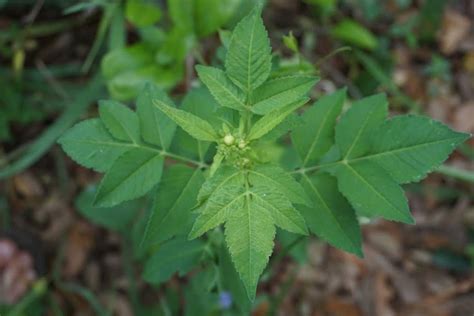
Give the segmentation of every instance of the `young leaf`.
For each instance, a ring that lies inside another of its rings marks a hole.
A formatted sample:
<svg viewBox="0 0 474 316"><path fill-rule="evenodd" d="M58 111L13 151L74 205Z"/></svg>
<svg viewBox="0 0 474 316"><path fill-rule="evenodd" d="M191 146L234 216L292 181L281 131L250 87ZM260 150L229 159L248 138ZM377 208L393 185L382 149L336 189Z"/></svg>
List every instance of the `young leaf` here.
<svg viewBox="0 0 474 316"><path fill-rule="evenodd" d="M245 97L241 91L228 79L226 75L222 70L212 67L203 66L197 65L196 69L201 80L208 88L211 93L219 104L223 106L231 108L239 111L246 110Z"/></svg>
<svg viewBox="0 0 474 316"><path fill-rule="evenodd" d="M137 112L139 119L142 137L145 142L159 146L166 150L170 147L172 139L176 129L176 124L166 115L159 109L153 105L153 100L159 99L168 104L173 105L173 102L168 97L164 91L160 89L155 85L148 82L137 98Z"/></svg>
<svg viewBox="0 0 474 316"><path fill-rule="evenodd" d="M294 76L286 76L270 80L266 82L252 92L253 99L252 106L252 111L257 114L262 115L266 114L287 104L298 100L305 96L319 79L317 77L311 76L296 75Z"/></svg>
<svg viewBox="0 0 474 316"><path fill-rule="evenodd" d="M414 223L409 210L407 200L402 189L384 170L368 160L351 164L339 164L335 170L338 181L338 186L343 195L347 198L356 210L358 214L370 217L380 216L386 219L412 224Z"/></svg>
<svg viewBox="0 0 474 316"><path fill-rule="evenodd" d="M152 102L158 109L162 111L171 119L190 135L199 140L206 141L216 141L219 137L217 133L211 125L206 121L188 112L174 108L164 102L163 100L156 99Z"/></svg>
<svg viewBox="0 0 474 316"><path fill-rule="evenodd" d="M262 84L268 78L271 68L271 49L269 39L267 33L260 15L260 10L257 6L252 12L238 23L233 32L227 53L225 63L226 73L233 82L243 90L248 93Z"/></svg>
<svg viewBox="0 0 474 316"><path fill-rule="evenodd" d="M208 121L217 128L219 128L223 125L217 112L217 109L234 112L233 110L219 106L206 87L200 87L190 90L180 104L180 108L185 111L195 115L203 119ZM197 140L191 136L182 129L178 128L171 147L171 151L190 158L204 161L209 150L211 143L207 141L203 141Z"/></svg>
<svg viewBox="0 0 474 316"><path fill-rule="evenodd" d="M99 119L88 119L77 124L67 131L58 141L61 145L64 151L75 161L81 165L95 170L101 172L107 171L116 159L125 152L133 148L133 144L118 141L111 136Z"/></svg>
<svg viewBox="0 0 474 316"><path fill-rule="evenodd" d="M302 160L302 166L306 166L314 163L324 155L334 143L334 128L338 115L339 115L345 100L346 92L344 88L334 93L323 97L306 110L302 116L305 123L293 129L291 135L292 141Z"/></svg>
<svg viewBox="0 0 474 316"><path fill-rule="evenodd" d="M285 106L272 111L261 118L253 125L250 131L248 136L248 140L254 140L260 138L269 132L278 125L289 115L294 111L306 103L310 98L305 98L298 101L285 105Z"/></svg>
<svg viewBox="0 0 474 316"><path fill-rule="evenodd" d="M239 198L234 212L230 212L225 227L226 242L234 264L244 284L250 300L254 300L258 280L266 265L273 248L273 242L276 230L274 224L273 219L266 208L246 194Z"/></svg>
<svg viewBox="0 0 474 316"><path fill-rule="evenodd" d="M301 182L307 193L311 197L314 206L310 207L302 206L298 208L304 217L307 224L311 231L334 246L362 257L360 226L354 211L348 202L338 191L336 179L325 173L319 173L312 176L303 175Z"/></svg>
<svg viewBox="0 0 474 316"><path fill-rule="evenodd" d="M201 170L192 168L182 165L174 165L165 170L162 180L161 180L143 238L143 244L146 246L152 243L154 244L162 242L176 235L189 232L191 216L191 209L195 206L198 192L204 181L204 178Z"/></svg>
<svg viewBox="0 0 474 316"><path fill-rule="evenodd" d="M99 110L100 118L110 133L116 138L123 141L138 144L140 141L140 134L137 114L131 110L126 106L118 102L110 100L104 100L99 102Z"/></svg>
<svg viewBox="0 0 474 316"><path fill-rule="evenodd" d="M388 111L387 107L388 103L384 94L379 94L365 98L354 103L350 109L343 115L335 130L335 139L344 160L348 160L355 157L359 157L367 153L370 148L370 136L379 125L385 120Z"/></svg>
<svg viewBox="0 0 474 316"><path fill-rule="evenodd" d="M125 153L117 159L105 175L101 182L94 202L97 206L104 207L108 207L116 205L124 201L131 200L141 196L148 192L151 188L159 182L161 177L163 165L163 157L159 153L141 148L136 148Z"/></svg>
<svg viewBox="0 0 474 316"><path fill-rule="evenodd" d="M157 285L169 279L173 274L177 272L182 276L192 269L193 266L197 265L203 253L205 245L201 240L188 241L181 238L176 238L163 244L158 250L145 264L143 275L144 280Z"/></svg>
<svg viewBox="0 0 474 316"><path fill-rule="evenodd" d="M370 153L361 159L372 161L380 165L399 183L406 183L419 180L442 163L457 146L469 138L468 134L456 132L441 123L425 117L418 116L404 115L388 120L373 132L371 148Z"/></svg>

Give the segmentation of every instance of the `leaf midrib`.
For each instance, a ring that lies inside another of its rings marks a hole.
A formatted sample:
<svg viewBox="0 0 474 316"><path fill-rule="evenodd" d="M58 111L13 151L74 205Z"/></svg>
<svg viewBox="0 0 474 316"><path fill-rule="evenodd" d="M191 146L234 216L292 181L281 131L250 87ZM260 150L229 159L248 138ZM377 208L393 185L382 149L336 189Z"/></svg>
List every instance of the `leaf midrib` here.
<svg viewBox="0 0 474 316"><path fill-rule="evenodd" d="M315 137L311 145L303 162L303 167L307 164L312 152L314 151L316 144L318 141L321 133L331 112L331 109L323 119L322 123L319 128Z"/></svg>
<svg viewBox="0 0 474 316"><path fill-rule="evenodd" d="M226 92L238 103L240 107L243 107L239 110L245 110L246 108L245 104L244 103L241 99L237 98L239 97L233 93L230 89L225 86L225 84L221 84L219 80L217 80L212 76L207 76L209 80L210 80L217 84L218 85ZM225 75L224 73L223 75Z"/></svg>
<svg viewBox="0 0 474 316"><path fill-rule="evenodd" d="M397 206L395 205L384 196L378 191L359 173L353 167L348 164L345 164L349 170L365 183L373 192L385 201L397 212L402 215L403 218L406 218L407 216L406 214L399 210Z"/></svg>
<svg viewBox="0 0 474 316"><path fill-rule="evenodd" d="M161 157L162 160L164 158L159 154L156 155L154 155L150 158L144 161L139 167L135 169L130 173L122 180L117 184L112 186L113 187L109 190L107 190L100 200L104 200L107 197L120 186L124 184L123 183L127 181L133 176L137 173L146 165L152 160L156 158L157 157Z"/></svg>
<svg viewBox="0 0 474 316"><path fill-rule="evenodd" d="M137 139L133 136L132 135L128 129L123 123L122 125L122 121L119 119L117 117L111 110L110 112L110 116L115 122L129 138L134 144L137 144ZM134 114L136 113L131 112ZM131 120L130 122L132 122Z"/></svg>

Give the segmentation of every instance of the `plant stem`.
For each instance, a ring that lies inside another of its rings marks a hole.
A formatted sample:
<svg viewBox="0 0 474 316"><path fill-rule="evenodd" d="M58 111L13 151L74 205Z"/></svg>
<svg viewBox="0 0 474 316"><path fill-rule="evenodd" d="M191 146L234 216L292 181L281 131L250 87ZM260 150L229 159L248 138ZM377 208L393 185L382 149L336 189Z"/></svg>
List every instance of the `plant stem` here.
<svg viewBox="0 0 474 316"><path fill-rule="evenodd" d="M474 183L474 172L457 168L455 167L446 165L442 165L435 171L437 172L444 175L461 180L467 181L468 182Z"/></svg>

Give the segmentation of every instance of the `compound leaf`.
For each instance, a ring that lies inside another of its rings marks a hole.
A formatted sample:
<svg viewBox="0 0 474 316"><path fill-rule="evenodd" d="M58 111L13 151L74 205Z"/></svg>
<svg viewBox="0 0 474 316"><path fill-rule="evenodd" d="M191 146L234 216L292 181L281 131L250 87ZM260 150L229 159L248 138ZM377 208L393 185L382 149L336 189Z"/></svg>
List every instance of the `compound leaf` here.
<svg viewBox="0 0 474 316"><path fill-rule="evenodd" d="M211 93L218 103L223 106L231 108L239 111L246 110L245 100L245 96L227 77L224 71L213 67L202 66L198 65L196 69L201 80L208 88Z"/></svg>
<svg viewBox="0 0 474 316"><path fill-rule="evenodd" d="M75 161L81 165L95 170L101 172L107 171L116 159L125 152L133 148L133 144L119 141L113 138L99 119L88 119L77 124L67 131L58 141L61 145L64 151Z"/></svg>
<svg viewBox="0 0 474 316"><path fill-rule="evenodd" d="M108 130L116 139L137 144L140 142L140 135L138 118L135 112L130 109L126 106L118 102L110 100L104 100L99 102L99 110L100 118Z"/></svg>
<svg viewBox="0 0 474 316"><path fill-rule="evenodd" d="M277 182L268 178L267 173L275 169L256 168L252 170L242 170L232 167L222 166L203 186L199 195L199 213L189 237L195 238L225 222L225 231L226 239L233 262L243 281L250 299L254 299L256 284L259 276L266 264L272 249L276 225L293 233L307 234L307 228L303 217L293 206L290 200L284 193L289 192L292 197L296 196L301 199L300 192L295 193L292 189L282 189L282 185L293 183L299 188L299 184L280 175Z"/></svg>
<svg viewBox="0 0 474 316"><path fill-rule="evenodd" d="M158 152L141 148L135 148L125 153L116 160L105 175L101 182L94 202L97 206L104 207L108 207L113 206L125 201L140 197L146 193L155 185L160 181L163 165L163 157Z"/></svg>
<svg viewBox="0 0 474 316"><path fill-rule="evenodd" d="M253 99L252 106L252 111L257 114L262 115L266 114L287 104L298 100L305 96L319 79L317 77L311 76L296 75L294 76L286 76L270 80L266 82L252 92Z"/></svg>
<svg viewBox="0 0 474 316"><path fill-rule="evenodd" d="M251 13L240 21L235 28L232 34L225 62L226 73L233 82L244 91L248 93L262 84L268 78L271 68L271 51L270 42L260 14L260 8L256 7Z"/></svg>
<svg viewBox="0 0 474 316"><path fill-rule="evenodd" d="M320 173L310 176L304 175L301 182L308 195L312 199L313 207L302 206L298 208L304 217L307 224L311 231L334 246L362 257L361 240L361 233L358 220L354 211L348 202L338 191L336 179L328 174L324 173Z"/></svg>
<svg viewBox="0 0 474 316"><path fill-rule="evenodd" d="M314 163L324 155L334 143L334 128L336 120L340 113L346 97L346 89L341 89L334 93L323 97L313 104L310 108L306 110L302 116L304 123L294 128L291 134L292 141L298 153L302 160L302 166Z"/></svg>
<svg viewBox="0 0 474 316"><path fill-rule="evenodd" d="M167 104L174 105L164 91L160 89L155 85L150 83L147 83L137 98L137 112L139 119L141 134L144 141L148 143L160 146L164 149L168 149L170 147L176 128L176 124L158 108L153 105L153 100L159 99Z"/></svg>

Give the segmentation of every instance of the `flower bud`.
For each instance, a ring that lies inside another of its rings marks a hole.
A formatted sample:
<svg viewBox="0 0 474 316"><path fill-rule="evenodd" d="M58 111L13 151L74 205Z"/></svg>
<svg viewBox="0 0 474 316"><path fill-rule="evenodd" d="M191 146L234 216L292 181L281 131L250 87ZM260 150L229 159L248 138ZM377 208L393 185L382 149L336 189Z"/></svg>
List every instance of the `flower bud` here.
<svg viewBox="0 0 474 316"><path fill-rule="evenodd" d="M233 135L229 134L227 134L224 138L223 140L225 144L230 146L231 145L234 143L235 139Z"/></svg>

